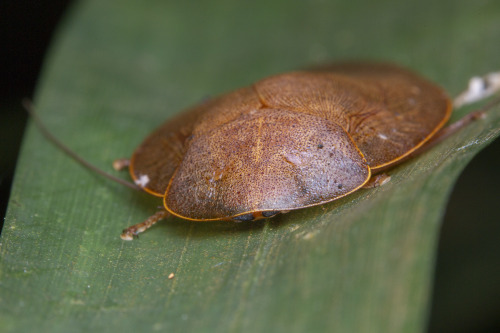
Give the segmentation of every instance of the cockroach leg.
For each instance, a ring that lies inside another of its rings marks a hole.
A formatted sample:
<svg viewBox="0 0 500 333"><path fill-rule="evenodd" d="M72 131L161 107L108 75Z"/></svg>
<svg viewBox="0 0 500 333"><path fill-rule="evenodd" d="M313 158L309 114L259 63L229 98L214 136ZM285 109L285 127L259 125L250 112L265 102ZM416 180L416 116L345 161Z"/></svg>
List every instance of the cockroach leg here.
<svg viewBox="0 0 500 333"><path fill-rule="evenodd" d="M500 105L500 97L495 99L488 104L484 106L480 109L470 113L466 115L460 119L443 128L427 143L422 147L415 152L415 156L416 155L428 150L444 140L453 134L464 128L471 123L479 119L487 118L487 112L494 107Z"/></svg>
<svg viewBox="0 0 500 333"><path fill-rule="evenodd" d="M363 185L363 188L373 188L381 186L389 182L391 178L390 176L384 173L373 175L367 183Z"/></svg>
<svg viewBox="0 0 500 333"><path fill-rule="evenodd" d="M143 222L129 227L123 230L121 236L120 236L122 240L132 240L137 237L139 233L141 233L145 231L151 227L159 221L166 218L171 215L165 210L163 210L158 212L151 216Z"/></svg>
<svg viewBox="0 0 500 333"><path fill-rule="evenodd" d="M113 167L116 171L120 171L124 169L129 167L130 164L130 160L126 158L120 158L122 159L117 159L113 161Z"/></svg>

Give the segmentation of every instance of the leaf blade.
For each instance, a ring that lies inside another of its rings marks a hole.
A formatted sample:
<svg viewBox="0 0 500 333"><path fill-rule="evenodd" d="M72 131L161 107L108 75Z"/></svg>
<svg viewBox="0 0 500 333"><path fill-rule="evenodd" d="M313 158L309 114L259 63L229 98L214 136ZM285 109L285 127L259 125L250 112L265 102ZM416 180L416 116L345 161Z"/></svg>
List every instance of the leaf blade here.
<svg viewBox="0 0 500 333"><path fill-rule="evenodd" d="M306 330L374 331L419 331L425 323L426 307L437 234L446 199L454 180L470 158L498 135L500 112L497 107L487 121L478 122L424 155L391 171L392 179L388 185L372 190L365 190L331 204L298 211L265 222L237 225L222 223L196 224L173 218L131 243L123 243L118 237L121 229L150 215L158 202L144 194L129 192L81 169L42 139L33 127L28 130L17 172L2 240L0 275L1 286L0 315L6 331L34 330L40 331L143 330L302 331ZM337 58L366 56L405 61L444 82L454 92L470 73L461 68L459 80L452 80L445 53L437 57L432 50L442 37L472 29L487 31L488 23L477 24L462 14L463 30L454 33L445 17L427 17L428 10L416 10L417 5L391 10L392 2L384 2L376 6L361 2L339 9L336 4L313 6L275 2L276 11L287 9L291 16L273 17L259 3L244 6L204 3L198 10L190 4L156 4L150 7L131 1L119 8L97 2L81 3L74 9L47 65L36 101L42 115L67 144L106 170L114 158L125 156L155 125L189 103L249 83L262 76L314 62L334 53ZM369 15L386 13L387 21L373 32L378 36L388 35L382 44L365 35L358 46L352 39L370 28ZM400 17L402 13L415 12L408 20L423 20L430 28L420 31L411 27L391 33ZM350 30L341 27L354 18L358 3L364 4L363 13ZM415 37L415 54L408 60L405 39ZM307 17L308 30L295 24L297 17ZM481 63L486 53L478 52L472 63ZM261 28L249 24L256 19L247 13L258 15ZM438 14L443 12L439 4L429 4ZM467 13L465 1L456 11ZM455 59L453 69L459 68L463 60ZM498 37L493 33L482 38L487 41ZM331 21L324 18L342 9ZM263 55L254 50L274 50ZM338 46L327 43L330 38L338 42ZM474 46L474 39L462 49ZM179 23L187 29L179 33ZM460 47L449 41L454 50ZM496 64L490 57L489 66Z"/></svg>

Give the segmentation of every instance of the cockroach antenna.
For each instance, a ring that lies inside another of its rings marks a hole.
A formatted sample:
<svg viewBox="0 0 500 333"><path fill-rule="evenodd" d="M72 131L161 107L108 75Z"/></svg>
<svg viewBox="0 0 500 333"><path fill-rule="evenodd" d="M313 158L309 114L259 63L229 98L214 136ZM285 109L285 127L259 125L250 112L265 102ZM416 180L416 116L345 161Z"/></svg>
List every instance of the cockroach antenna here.
<svg viewBox="0 0 500 333"><path fill-rule="evenodd" d="M94 165L90 163L80 156L73 151L53 135L47 128L44 124L41 119L36 112L33 103L28 99L23 99L22 104L28 113L35 123L38 128L47 139L71 158L84 167L105 177L111 180L121 184L135 190L143 190L138 186L125 180L117 177L102 170Z"/></svg>

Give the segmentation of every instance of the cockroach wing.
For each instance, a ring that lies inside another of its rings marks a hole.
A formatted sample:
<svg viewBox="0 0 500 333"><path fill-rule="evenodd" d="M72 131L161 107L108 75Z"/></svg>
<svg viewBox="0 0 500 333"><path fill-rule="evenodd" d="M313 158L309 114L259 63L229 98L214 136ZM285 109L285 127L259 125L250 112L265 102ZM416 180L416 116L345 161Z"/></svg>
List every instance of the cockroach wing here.
<svg viewBox="0 0 500 333"><path fill-rule="evenodd" d="M284 211L306 207L330 201L345 195L361 187L370 178L370 170L366 161L349 136L341 126L320 117L279 109L260 108L244 114L231 121L193 137L184 157L172 178L165 195L164 202L168 210L180 217L196 220L206 220L225 219L251 212L268 211Z"/></svg>
<svg viewBox="0 0 500 333"><path fill-rule="evenodd" d="M142 144L136 149L132 157L130 171L132 178L143 186L145 190L152 194L163 197L172 176L183 159L192 137L211 130L249 111L260 107L260 102L257 96L251 88L244 88L215 98L207 100L167 121L146 138ZM140 181L143 177L147 181Z"/></svg>
<svg viewBox="0 0 500 333"><path fill-rule="evenodd" d="M393 65L385 64L367 64L354 63L329 66L317 71L307 71L287 73L264 79L255 84L256 92L267 106L277 108L284 108L298 112L317 115L340 125L348 132L373 169L394 163L410 153L429 139L445 124L451 114L451 102L442 89L409 71Z"/></svg>
<svg viewBox="0 0 500 333"><path fill-rule="evenodd" d="M196 107L182 113L166 122L145 139L132 155L130 166L130 173L133 180L150 193L157 196L163 197L171 177L183 158L187 139L191 134L196 120L204 111L204 107Z"/></svg>

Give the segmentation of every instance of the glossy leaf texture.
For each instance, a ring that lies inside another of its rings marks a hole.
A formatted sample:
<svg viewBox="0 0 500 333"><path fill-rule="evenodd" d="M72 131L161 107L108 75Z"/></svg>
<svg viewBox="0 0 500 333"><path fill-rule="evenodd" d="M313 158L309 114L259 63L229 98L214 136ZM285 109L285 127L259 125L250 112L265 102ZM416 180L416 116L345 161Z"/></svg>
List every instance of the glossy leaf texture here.
<svg viewBox="0 0 500 333"><path fill-rule="evenodd" d="M486 119L480 120L423 155L390 171L391 181L382 187L361 190L330 204L297 211L268 220L249 223L214 222L200 223L173 218L156 226L133 242L124 242L118 237L122 228L141 221L156 211L162 201L144 193L135 192L86 171L48 143L33 126L27 128L0 245L0 319L2 332L172 331L225 332L419 332L425 328L438 233L447 198L458 174L478 151L496 138L500 131L500 108L494 108ZM239 3L232 1L92 1L77 1L63 22L48 55L35 100L39 113L55 135L81 155L103 169L110 170L113 159L129 156L144 137L169 117L205 98L248 85L269 75L338 60L365 59L391 61L409 67L445 88L452 96L462 90L471 76L498 70L500 3L492 1L351 1L347 2L257 1ZM454 120L471 111L470 107L452 114Z"/></svg>

